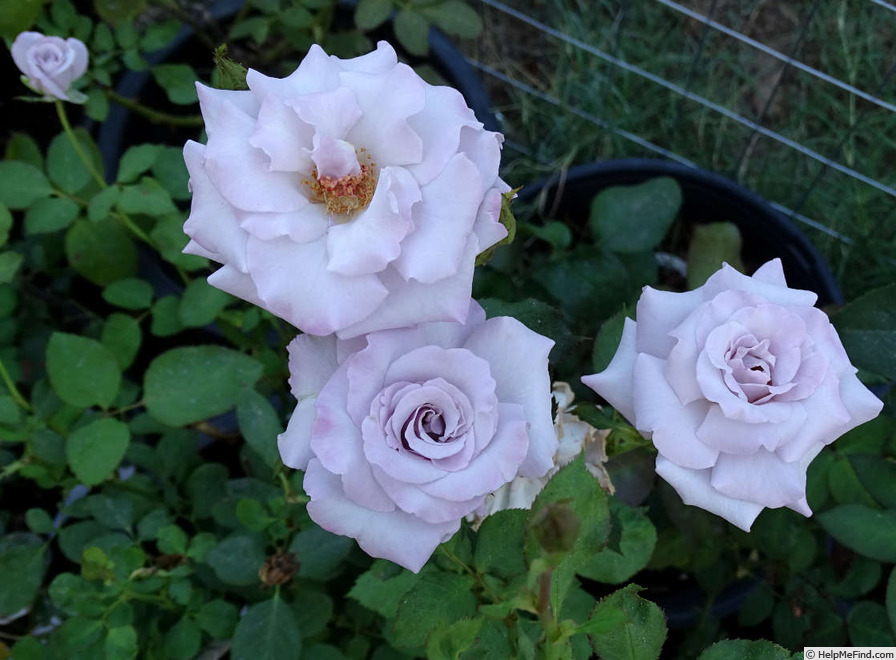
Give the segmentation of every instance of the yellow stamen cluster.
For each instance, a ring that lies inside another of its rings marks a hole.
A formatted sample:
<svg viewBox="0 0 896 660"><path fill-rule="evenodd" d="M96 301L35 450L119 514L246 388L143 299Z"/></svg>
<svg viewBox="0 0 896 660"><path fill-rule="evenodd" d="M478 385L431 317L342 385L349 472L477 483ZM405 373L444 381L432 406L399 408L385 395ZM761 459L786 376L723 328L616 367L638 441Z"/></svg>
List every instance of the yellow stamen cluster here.
<svg viewBox="0 0 896 660"><path fill-rule="evenodd" d="M312 173L312 178L303 181L308 187L310 191L309 198L312 202L325 204L328 214L342 216L352 215L366 208L372 199L376 188L376 180L375 163L371 162L366 149L360 149L359 157L360 171L355 174L351 174L338 178L327 176L319 176L316 167Z"/></svg>

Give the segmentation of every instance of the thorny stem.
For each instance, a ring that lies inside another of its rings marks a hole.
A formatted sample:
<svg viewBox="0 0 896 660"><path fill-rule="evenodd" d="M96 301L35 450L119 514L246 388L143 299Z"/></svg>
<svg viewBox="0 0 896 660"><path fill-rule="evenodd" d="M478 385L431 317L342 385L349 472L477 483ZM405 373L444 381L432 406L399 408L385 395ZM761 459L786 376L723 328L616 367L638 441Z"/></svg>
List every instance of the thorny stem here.
<svg viewBox="0 0 896 660"><path fill-rule="evenodd" d="M31 406L18 390L3 363L0 359L0 376L9 391L11 396L16 403L25 410L29 412L31 411Z"/></svg>
<svg viewBox="0 0 896 660"><path fill-rule="evenodd" d="M121 95L109 88L104 88L103 91L109 101L116 103L147 119L153 123L163 123L172 126L198 127L203 125L203 119L200 115L180 116L167 113L152 109L134 100Z"/></svg>

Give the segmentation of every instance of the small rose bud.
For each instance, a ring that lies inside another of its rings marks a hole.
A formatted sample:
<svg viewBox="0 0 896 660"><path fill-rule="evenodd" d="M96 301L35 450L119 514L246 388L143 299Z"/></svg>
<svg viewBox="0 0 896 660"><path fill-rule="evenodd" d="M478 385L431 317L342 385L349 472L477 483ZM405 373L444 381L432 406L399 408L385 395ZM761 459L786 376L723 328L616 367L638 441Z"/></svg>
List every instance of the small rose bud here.
<svg viewBox="0 0 896 660"><path fill-rule="evenodd" d="M232 59L228 55L228 48L226 44L222 44L214 50L214 57L218 79L217 83L219 88L227 90L249 90L248 86L246 82L247 72L247 68Z"/></svg>
<svg viewBox="0 0 896 660"><path fill-rule="evenodd" d="M573 546L580 533L580 519L572 507L569 500L561 500L554 502L550 502L536 513L530 523L530 527L537 541L543 550L548 553L559 553L568 552Z"/></svg>
<svg viewBox="0 0 896 660"><path fill-rule="evenodd" d="M268 558L259 570L259 578L266 587L281 585L290 581L299 569L299 561L295 554L283 551L279 551Z"/></svg>
<svg viewBox="0 0 896 660"><path fill-rule="evenodd" d="M70 89L71 85L85 73L88 63L88 52L84 43L75 38L64 39L52 36L46 36L38 32L23 32L18 35L11 46L11 54L16 65L23 74L22 80L29 88L49 99L54 98L83 104L87 97L79 92Z"/></svg>

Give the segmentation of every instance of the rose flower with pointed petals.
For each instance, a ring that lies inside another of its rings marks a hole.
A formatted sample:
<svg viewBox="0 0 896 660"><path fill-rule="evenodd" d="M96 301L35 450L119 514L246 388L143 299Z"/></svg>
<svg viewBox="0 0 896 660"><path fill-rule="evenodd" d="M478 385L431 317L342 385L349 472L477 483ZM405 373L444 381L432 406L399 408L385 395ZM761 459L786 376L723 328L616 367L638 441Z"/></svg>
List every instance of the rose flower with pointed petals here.
<svg viewBox="0 0 896 660"><path fill-rule="evenodd" d="M23 81L33 90L50 100L55 99L83 103L86 98L83 94L70 90L71 85L86 73L89 57L87 47L77 38L64 39L56 36L47 36L39 32L28 31L18 34L10 48L11 54L16 65L23 74Z"/></svg>
<svg viewBox="0 0 896 660"><path fill-rule="evenodd" d="M821 449L844 433L877 416L883 405L857 378L837 334L824 313L813 307L817 297L813 292L787 288L780 260L776 259L764 265L750 278L725 265L698 289L681 294L645 288L637 306L637 322L627 319L619 348L606 371L581 379L628 419L658 449L656 472L674 487L685 502L719 515L747 532L763 508L788 507L808 517L812 513L805 496L807 467Z"/></svg>
<svg viewBox="0 0 896 660"><path fill-rule="evenodd" d="M309 334L350 337L376 330L441 320L463 321L468 309L475 256L507 235L499 220L502 194L510 189L498 176L502 135L485 131L456 89L426 84L408 65L398 63L393 47L382 41L374 52L354 59L340 60L314 45L293 75L277 80L250 69L247 76L248 91L223 91L197 85L209 143L187 142L184 151L193 196L192 211L183 229L191 239L184 251L212 259L223 266L209 277L210 284L263 307Z"/></svg>
<svg viewBox="0 0 896 660"><path fill-rule="evenodd" d="M437 546L455 533L464 517L481 507L487 495L520 475L539 478L552 469L557 440L552 422L548 354L554 343L507 316L486 320L481 307L473 301L466 323L434 322L403 329L381 331L348 340L300 334L289 346L290 386L299 403L278 443L284 464L305 471L304 488L311 499L307 509L314 522L333 533L354 537L368 554L393 561L415 572L420 570Z"/></svg>

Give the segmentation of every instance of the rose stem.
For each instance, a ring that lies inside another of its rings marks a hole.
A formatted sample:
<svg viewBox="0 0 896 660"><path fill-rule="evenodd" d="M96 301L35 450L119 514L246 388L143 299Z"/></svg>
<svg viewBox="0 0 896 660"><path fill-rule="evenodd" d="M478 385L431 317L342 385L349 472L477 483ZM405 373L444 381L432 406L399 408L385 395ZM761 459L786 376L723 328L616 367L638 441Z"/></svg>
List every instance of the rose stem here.
<svg viewBox="0 0 896 660"><path fill-rule="evenodd" d="M18 390L3 363L0 359L0 376L5 384L15 402L26 411L31 411L31 406Z"/></svg>
<svg viewBox="0 0 896 660"><path fill-rule="evenodd" d="M119 94L113 90L108 88L102 88L107 99L124 107L142 116L153 123L164 123L173 126L203 126L203 121L202 117L198 115L186 116L179 116L155 110Z"/></svg>

